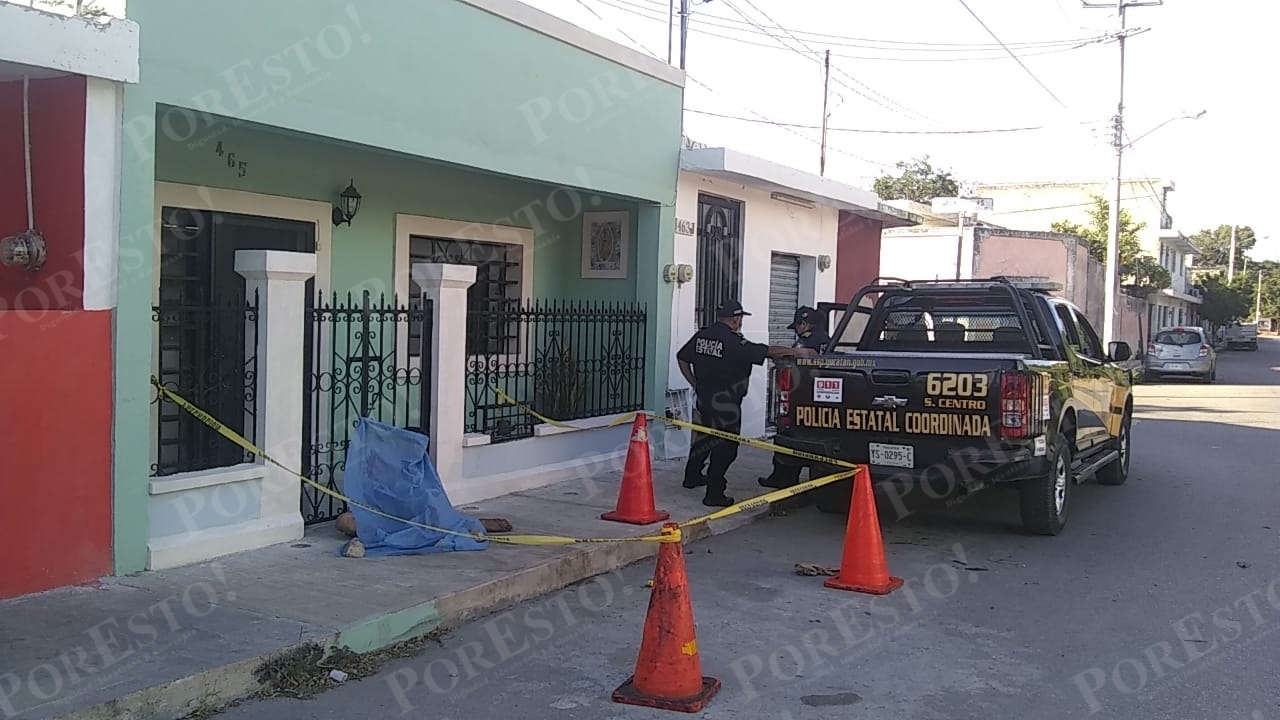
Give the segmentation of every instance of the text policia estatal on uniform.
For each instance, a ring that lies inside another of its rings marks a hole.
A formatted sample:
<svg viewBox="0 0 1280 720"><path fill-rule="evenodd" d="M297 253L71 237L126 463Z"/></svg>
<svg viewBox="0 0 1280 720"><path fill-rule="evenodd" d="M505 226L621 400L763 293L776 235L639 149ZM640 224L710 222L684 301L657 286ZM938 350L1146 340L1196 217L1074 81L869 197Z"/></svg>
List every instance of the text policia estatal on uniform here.
<svg viewBox="0 0 1280 720"><path fill-rule="evenodd" d="M901 418L896 410L877 410L808 406L797 406L794 411L794 421L797 426L824 429L930 435L985 437L991 434L990 418L984 414L957 414L911 411L902 413Z"/></svg>

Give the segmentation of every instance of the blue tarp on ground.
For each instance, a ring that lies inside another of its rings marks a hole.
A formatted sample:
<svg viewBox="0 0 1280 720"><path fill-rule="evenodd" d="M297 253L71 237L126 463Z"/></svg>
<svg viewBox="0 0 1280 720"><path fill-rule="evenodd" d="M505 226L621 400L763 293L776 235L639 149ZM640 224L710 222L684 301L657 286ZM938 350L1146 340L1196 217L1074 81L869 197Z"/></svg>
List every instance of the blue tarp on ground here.
<svg viewBox="0 0 1280 720"><path fill-rule="evenodd" d="M357 502L393 516L436 527L464 533L484 533L480 521L455 510L448 498L440 478L429 457L427 436L365 418L358 421L347 451L344 484L345 493ZM358 536L368 557L463 551L485 550L489 542L419 528L352 506L351 510L355 518Z"/></svg>

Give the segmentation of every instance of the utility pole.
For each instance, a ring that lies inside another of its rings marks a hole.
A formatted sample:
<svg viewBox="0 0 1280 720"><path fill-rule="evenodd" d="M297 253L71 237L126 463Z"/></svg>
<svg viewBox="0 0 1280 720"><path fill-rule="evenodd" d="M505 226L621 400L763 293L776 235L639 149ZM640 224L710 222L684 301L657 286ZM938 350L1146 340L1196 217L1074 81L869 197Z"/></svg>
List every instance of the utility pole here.
<svg viewBox="0 0 1280 720"><path fill-rule="evenodd" d="M675 0L668 0L668 36L667 59L668 66L673 63L673 36L674 24Z"/></svg>
<svg viewBox="0 0 1280 720"><path fill-rule="evenodd" d="M1230 243L1228 267L1228 285L1230 285L1234 277L1234 268L1236 252L1237 238L1237 226L1233 225L1232 227Z"/></svg>
<svg viewBox="0 0 1280 720"><path fill-rule="evenodd" d="M825 51L824 70L824 89L821 140L820 163L820 176L825 176L825 165L827 141L828 109L830 68L830 49Z"/></svg>
<svg viewBox="0 0 1280 720"><path fill-rule="evenodd" d="M1113 145L1116 156L1115 174L1113 181L1105 271L1103 342L1105 348L1114 340L1115 313L1117 305L1118 255L1123 176L1125 71L1125 48L1127 32L1126 19L1126 10L1130 7L1158 6L1163 4L1163 0L1116 0L1111 3L1099 4L1083 3L1084 8L1113 8L1118 12L1120 27L1117 35L1119 48L1119 97L1116 114L1113 120Z"/></svg>
<svg viewBox="0 0 1280 720"><path fill-rule="evenodd" d="M684 70L686 66L686 53L688 29L689 11L689 0L680 0L681 3L680 8L680 47L679 68Z"/></svg>
<svg viewBox="0 0 1280 720"><path fill-rule="evenodd" d="M1258 281L1256 293L1254 319L1255 323L1260 321L1261 297L1263 274L1263 270L1258 270Z"/></svg>

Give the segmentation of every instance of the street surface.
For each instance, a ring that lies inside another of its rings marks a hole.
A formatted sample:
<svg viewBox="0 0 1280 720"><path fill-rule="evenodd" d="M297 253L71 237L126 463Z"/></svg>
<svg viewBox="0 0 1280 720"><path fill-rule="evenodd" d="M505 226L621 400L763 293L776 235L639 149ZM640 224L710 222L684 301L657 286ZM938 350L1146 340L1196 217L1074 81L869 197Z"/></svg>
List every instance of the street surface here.
<svg viewBox="0 0 1280 720"><path fill-rule="evenodd" d="M719 678L724 686L701 716L714 720L852 718L884 720L1044 720L1075 719L1280 720L1280 504L1276 468L1280 437L1280 341L1265 339L1258 352L1221 352L1217 384L1207 386L1174 381L1138 387L1131 480L1122 487L1077 486L1069 528L1055 539L1020 534L1013 493L985 490L950 508L939 502L910 503L905 518L887 500L880 503L890 570L908 581L905 588L881 599L822 588L822 578L796 575L794 563L839 565L844 521L807 507L689 547L686 555L704 674ZM433 718L438 720L672 718L680 714L610 703L610 693L634 670L653 565L645 562L459 629L416 658L393 661L375 677L337 687L308 701L270 700L230 708L227 718ZM756 492L753 478L731 476L730 493L742 498Z"/></svg>

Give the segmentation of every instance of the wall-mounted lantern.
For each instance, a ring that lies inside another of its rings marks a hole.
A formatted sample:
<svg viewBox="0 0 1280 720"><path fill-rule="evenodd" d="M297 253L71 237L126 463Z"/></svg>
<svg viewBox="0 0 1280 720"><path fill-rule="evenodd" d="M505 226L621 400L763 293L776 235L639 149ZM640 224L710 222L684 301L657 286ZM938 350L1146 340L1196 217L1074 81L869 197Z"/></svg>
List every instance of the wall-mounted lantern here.
<svg viewBox="0 0 1280 720"><path fill-rule="evenodd" d="M42 236L36 230L29 230L21 234L0 239L0 264L25 270L34 273L42 268L46 260L46 244Z"/></svg>
<svg viewBox="0 0 1280 720"><path fill-rule="evenodd" d="M361 203L362 197L355 187L353 178L347 188L341 193L338 204L333 209L333 222L335 226L345 223L349 226L358 212Z"/></svg>
<svg viewBox="0 0 1280 720"><path fill-rule="evenodd" d="M824 272L830 268L832 264L832 259L830 255L818 255L817 262L819 271Z"/></svg>

